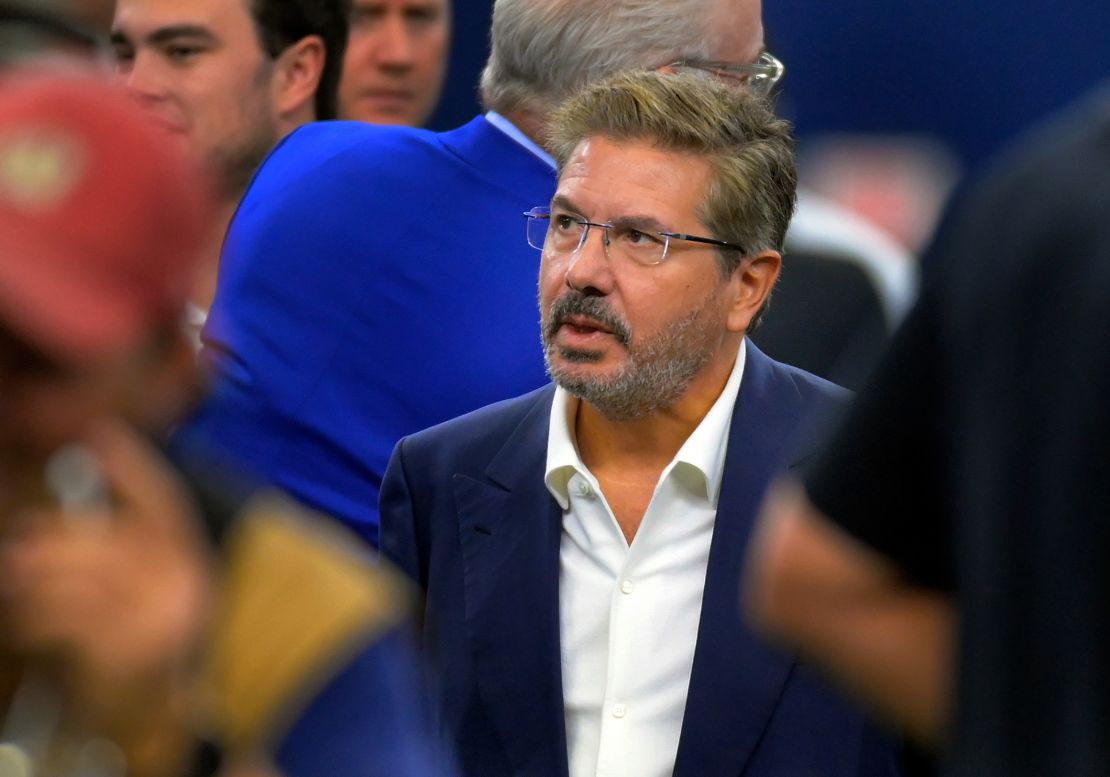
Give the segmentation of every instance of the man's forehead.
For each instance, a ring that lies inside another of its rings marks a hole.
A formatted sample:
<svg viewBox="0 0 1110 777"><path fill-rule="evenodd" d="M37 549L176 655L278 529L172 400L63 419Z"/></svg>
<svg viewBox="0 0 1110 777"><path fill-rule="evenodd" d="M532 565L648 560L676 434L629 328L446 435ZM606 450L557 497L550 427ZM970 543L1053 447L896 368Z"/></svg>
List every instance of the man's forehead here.
<svg viewBox="0 0 1110 777"><path fill-rule="evenodd" d="M617 138L602 134L586 136L578 142L559 173L559 181L571 175L580 175L591 170L605 168L610 174L614 173L623 178L636 178L648 172L645 167L661 166L687 169L690 175L697 175L699 170L709 165L708 159L704 154L668 147L662 142L649 136L622 138ZM640 164L628 165L625 160L636 157Z"/></svg>
<svg viewBox="0 0 1110 777"><path fill-rule="evenodd" d="M711 164L705 156L690 152L666 149L649 139L613 139L603 136L591 136L580 142L560 172L555 202L586 215L604 219L630 216L649 217L668 223L689 220L703 199L711 173Z"/></svg>

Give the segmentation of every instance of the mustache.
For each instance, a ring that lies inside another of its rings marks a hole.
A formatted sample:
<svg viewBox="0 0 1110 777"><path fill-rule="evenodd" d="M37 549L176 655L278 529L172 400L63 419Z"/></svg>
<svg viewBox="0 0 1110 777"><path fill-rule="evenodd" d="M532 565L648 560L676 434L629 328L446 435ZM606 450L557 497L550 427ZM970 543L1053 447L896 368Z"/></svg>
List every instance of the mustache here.
<svg viewBox="0 0 1110 777"><path fill-rule="evenodd" d="M580 316L590 318L607 328L621 344L626 345L631 341L631 331L628 323L618 316L601 297L585 295L579 292L571 291L558 298L554 301L548 314L545 330L546 337L551 338L564 323L572 316Z"/></svg>

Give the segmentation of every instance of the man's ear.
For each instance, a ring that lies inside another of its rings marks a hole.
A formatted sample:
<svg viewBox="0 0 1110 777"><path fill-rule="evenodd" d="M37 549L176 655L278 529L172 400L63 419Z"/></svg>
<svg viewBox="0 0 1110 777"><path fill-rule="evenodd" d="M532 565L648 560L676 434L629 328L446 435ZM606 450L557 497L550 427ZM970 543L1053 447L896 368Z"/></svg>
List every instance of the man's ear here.
<svg viewBox="0 0 1110 777"><path fill-rule="evenodd" d="M777 281L782 263L781 253L768 250L750 257L744 257L735 269L729 280L731 294L726 326L730 332L746 333L769 297Z"/></svg>
<svg viewBox="0 0 1110 777"><path fill-rule="evenodd" d="M327 54L322 37L310 34L286 48L277 59L274 80L274 103L279 119L297 122L316 120L314 99L321 78Z"/></svg>

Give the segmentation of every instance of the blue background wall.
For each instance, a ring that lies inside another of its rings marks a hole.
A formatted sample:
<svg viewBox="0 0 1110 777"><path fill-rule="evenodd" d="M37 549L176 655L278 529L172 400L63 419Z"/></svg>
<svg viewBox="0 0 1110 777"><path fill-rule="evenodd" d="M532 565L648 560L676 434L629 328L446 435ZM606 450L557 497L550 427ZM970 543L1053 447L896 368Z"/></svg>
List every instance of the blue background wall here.
<svg viewBox="0 0 1110 777"><path fill-rule="evenodd" d="M1110 0L913 0L763 0L768 46L788 64L780 109L795 121L801 138L828 131L935 133L950 144L971 167L1023 126L1071 100L1110 73ZM477 112L476 85L486 54L491 0L455 0L456 37L445 97L431 124L440 129L461 124Z"/></svg>

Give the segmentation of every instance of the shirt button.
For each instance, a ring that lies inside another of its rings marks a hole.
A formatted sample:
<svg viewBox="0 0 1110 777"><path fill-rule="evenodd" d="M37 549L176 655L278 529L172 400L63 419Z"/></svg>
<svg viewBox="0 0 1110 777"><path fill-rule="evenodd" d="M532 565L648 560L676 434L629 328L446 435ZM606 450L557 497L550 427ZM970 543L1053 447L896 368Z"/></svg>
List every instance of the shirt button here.
<svg viewBox="0 0 1110 777"><path fill-rule="evenodd" d="M625 705L620 703L613 705L612 709L612 713L613 717L618 718L622 718L626 715L627 709Z"/></svg>
<svg viewBox="0 0 1110 777"><path fill-rule="evenodd" d="M590 484L584 480L579 480L577 487L577 494L583 497L589 497L593 495L593 490Z"/></svg>
<svg viewBox="0 0 1110 777"><path fill-rule="evenodd" d="M626 579L621 582L620 589L622 593L627 594L631 594L634 588L634 583L630 580Z"/></svg>

